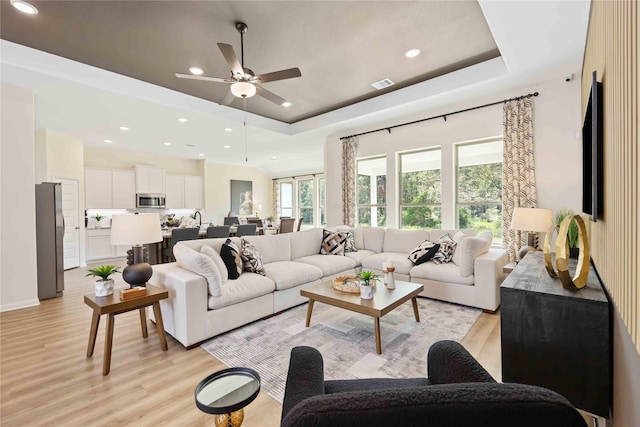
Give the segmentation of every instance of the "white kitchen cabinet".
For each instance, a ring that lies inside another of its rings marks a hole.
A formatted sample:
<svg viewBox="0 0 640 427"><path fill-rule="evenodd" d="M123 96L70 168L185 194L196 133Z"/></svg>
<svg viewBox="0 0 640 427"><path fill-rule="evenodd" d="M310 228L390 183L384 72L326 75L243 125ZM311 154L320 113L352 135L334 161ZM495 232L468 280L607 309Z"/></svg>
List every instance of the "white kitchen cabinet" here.
<svg viewBox="0 0 640 427"><path fill-rule="evenodd" d="M184 176L184 207L187 208L199 209L204 208L203 197L203 181L202 177L198 176Z"/></svg>
<svg viewBox="0 0 640 427"><path fill-rule="evenodd" d="M108 209L112 208L112 195L113 191L112 174L111 170L91 169L85 169L85 205L86 209Z"/></svg>
<svg viewBox="0 0 640 427"><path fill-rule="evenodd" d="M193 176L171 175L167 174L165 182L166 184L166 205L167 209L198 209L203 208L203 181L201 176Z"/></svg>
<svg viewBox="0 0 640 427"><path fill-rule="evenodd" d="M86 248L86 259L88 263L96 260L114 257L114 252L110 240L111 229L87 229Z"/></svg>
<svg viewBox="0 0 640 427"><path fill-rule="evenodd" d="M133 171L118 171L114 170L112 173L112 187L113 191L112 198L112 207L115 209L136 209L135 174Z"/></svg>
<svg viewBox="0 0 640 427"><path fill-rule="evenodd" d="M171 175L167 174L165 179L166 201L166 209L176 209L185 208L185 193L184 189L185 183L185 177L178 175Z"/></svg>
<svg viewBox="0 0 640 427"><path fill-rule="evenodd" d="M165 172L163 169L146 166L136 166L136 193L141 194L165 194Z"/></svg>

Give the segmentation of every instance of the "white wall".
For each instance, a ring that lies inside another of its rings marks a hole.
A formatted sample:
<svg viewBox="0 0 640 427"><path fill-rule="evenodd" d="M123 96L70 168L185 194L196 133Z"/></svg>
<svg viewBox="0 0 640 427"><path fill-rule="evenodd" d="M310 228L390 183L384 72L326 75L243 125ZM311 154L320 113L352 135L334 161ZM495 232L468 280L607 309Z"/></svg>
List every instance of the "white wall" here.
<svg viewBox="0 0 640 427"><path fill-rule="evenodd" d="M150 153L137 152L122 150L115 147L101 148L90 146L85 146L84 155L84 167L89 168L117 169L132 170L135 165L141 165L152 166L164 169L167 174L204 176L204 160L195 160L187 159L171 156L166 156Z"/></svg>
<svg viewBox="0 0 640 427"><path fill-rule="evenodd" d="M342 224L341 146L340 137L437 115L538 91L540 95L534 99L534 113L533 124L535 165L538 194L538 206L555 210L569 208L580 213L582 188L581 145L580 81L575 80L569 83L562 81L544 83L486 97L436 110L429 111L397 121L381 123L361 129L355 129L327 138L325 149L325 166L327 182L327 221L329 225ZM454 143L480 139L502 135L502 106L498 105L447 117L447 121L439 119L393 129L391 133L384 131L359 137L358 157L387 155L387 206L397 206L397 153L432 146L442 146L442 164L452 165L442 171L443 194L453 192ZM454 199L443 200L442 228L451 228L455 227L455 212ZM398 227L398 211L390 208L387 212L387 227Z"/></svg>
<svg viewBox="0 0 640 427"><path fill-rule="evenodd" d="M32 91L2 83L0 89L1 128L0 161L0 311L10 310L39 304L37 293L37 272L35 216L34 145L34 96Z"/></svg>
<svg viewBox="0 0 640 427"><path fill-rule="evenodd" d="M254 167L223 164L206 162L205 167L204 181L205 193L205 210L207 214L207 220L211 220L215 224L221 225L224 219L231 208L231 203L230 184L231 180L237 180L252 181L253 185L253 198L254 210L258 205L262 205L262 210L258 211L259 216L263 218L272 215L272 180L260 170Z"/></svg>

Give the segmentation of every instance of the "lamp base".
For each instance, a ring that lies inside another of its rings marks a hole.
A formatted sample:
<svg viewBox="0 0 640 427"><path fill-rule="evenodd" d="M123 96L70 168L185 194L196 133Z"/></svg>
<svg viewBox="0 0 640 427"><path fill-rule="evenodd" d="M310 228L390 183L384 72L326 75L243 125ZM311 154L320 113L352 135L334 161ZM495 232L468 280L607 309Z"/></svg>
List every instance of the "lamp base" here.
<svg viewBox="0 0 640 427"><path fill-rule="evenodd" d="M521 260L522 260L525 255L530 251L534 251L538 250L534 247L532 246L525 246L521 248L518 253L518 259Z"/></svg>
<svg viewBox="0 0 640 427"><path fill-rule="evenodd" d="M153 271L151 266L147 263L138 263L136 264L130 265L125 268L122 273L123 278L128 284L129 282L131 288L138 286L146 286L146 282L152 277Z"/></svg>

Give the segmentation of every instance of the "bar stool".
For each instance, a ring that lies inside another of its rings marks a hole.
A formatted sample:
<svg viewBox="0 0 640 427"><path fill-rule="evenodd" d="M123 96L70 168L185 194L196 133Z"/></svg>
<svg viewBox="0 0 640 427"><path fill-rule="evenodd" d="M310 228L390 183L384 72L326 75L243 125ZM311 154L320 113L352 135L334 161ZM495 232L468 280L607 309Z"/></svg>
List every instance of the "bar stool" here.
<svg viewBox="0 0 640 427"><path fill-rule="evenodd" d="M194 240L198 239L199 235L199 228L174 228L171 233L171 246L162 250L162 255L167 258L170 262L175 260L173 253L173 247L177 243L181 241Z"/></svg>
<svg viewBox="0 0 640 427"><path fill-rule="evenodd" d="M257 224L242 224L237 227L237 229L236 236L239 237L247 235L256 235L257 228Z"/></svg>
<svg viewBox="0 0 640 427"><path fill-rule="evenodd" d="M207 231L206 238L218 238L229 237L230 233L230 226L228 225L224 225L222 226L208 226Z"/></svg>

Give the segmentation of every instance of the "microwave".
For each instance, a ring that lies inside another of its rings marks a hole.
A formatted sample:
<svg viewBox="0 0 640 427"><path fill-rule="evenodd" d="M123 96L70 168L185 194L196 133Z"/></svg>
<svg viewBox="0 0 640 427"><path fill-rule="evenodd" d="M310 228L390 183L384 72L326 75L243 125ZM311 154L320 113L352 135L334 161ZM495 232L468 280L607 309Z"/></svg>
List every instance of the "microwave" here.
<svg viewBox="0 0 640 427"><path fill-rule="evenodd" d="M136 194L136 208L165 208L166 204L166 196L163 194Z"/></svg>

